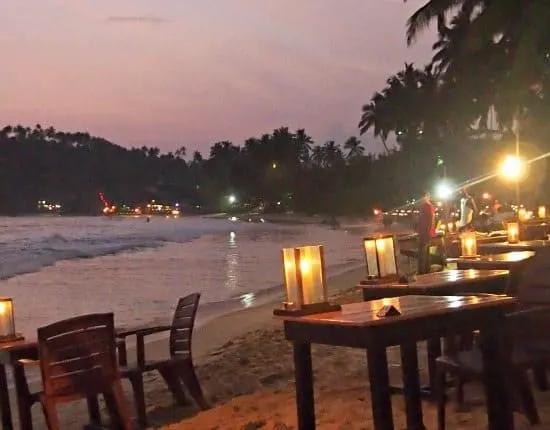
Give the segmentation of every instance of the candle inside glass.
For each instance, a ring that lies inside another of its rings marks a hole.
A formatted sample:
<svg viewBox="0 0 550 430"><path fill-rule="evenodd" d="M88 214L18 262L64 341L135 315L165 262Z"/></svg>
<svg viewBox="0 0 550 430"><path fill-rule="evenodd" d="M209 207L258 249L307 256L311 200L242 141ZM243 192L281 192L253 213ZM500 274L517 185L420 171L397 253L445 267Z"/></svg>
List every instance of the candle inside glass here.
<svg viewBox="0 0 550 430"><path fill-rule="evenodd" d="M376 253L377 253L375 242L375 239L364 239L364 245L366 258L367 270L367 276L376 278L380 276L378 266Z"/></svg>
<svg viewBox="0 0 550 430"><path fill-rule="evenodd" d="M394 246L392 237L385 237L387 238L376 239L376 249L380 266L380 277L385 277L397 274L396 260Z"/></svg>
<svg viewBox="0 0 550 430"><path fill-rule="evenodd" d="M508 223L507 226L507 230L508 242L511 243L517 243L519 240L519 224L517 223Z"/></svg>
<svg viewBox="0 0 550 430"><path fill-rule="evenodd" d="M14 328L12 300L5 299L0 301L0 337L14 336L15 332Z"/></svg>

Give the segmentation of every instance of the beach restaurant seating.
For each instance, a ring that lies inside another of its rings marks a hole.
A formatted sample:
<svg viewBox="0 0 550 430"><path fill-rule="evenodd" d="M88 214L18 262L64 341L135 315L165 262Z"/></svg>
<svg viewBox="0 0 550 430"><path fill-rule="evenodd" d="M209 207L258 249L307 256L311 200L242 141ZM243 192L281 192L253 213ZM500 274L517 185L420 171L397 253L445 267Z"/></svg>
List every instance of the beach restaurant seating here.
<svg viewBox="0 0 550 430"><path fill-rule="evenodd" d="M59 430L60 426L57 411L57 405L87 398L90 417L94 424L100 425L100 417L97 396L103 394L112 421L117 422L123 430L130 430L134 428L129 406L124 396L117 361L115 339L114 318L112 313L85 315L63 320L38 329L37 333L38 343L39 361L21 360L20 365L36 364L40 366L43 384L43 391L36 393L26 393L31 405L35 402L41 403L49 430Z"/></svg>
<svg viewBox="0 0 550 430"><path fill-rule="evenodd" d="M541 364L550 362L550 354L529 349L530 343L540 336L540 324L542 320L548 322L550 315L548 307L527 308L512 313L507 316L507 325L505 346L501 356L506 358L506 362L509 367L509 395L518 400L518 409L526 415L532 426L540 422L533 394L527 374L527 370L539 368ZM481 351L477 345L467 350L460 350L455 346L446 345L447 352L443 356L436 358L436 390L438 425L438 430L445 430L446 375L449 374L456 377L457 401L461 404L464 400L463 386L464 382L472 380L483 380L483 371L484 365ZM447 343L451 339L446 339Z"/></svg>
<svg viewBox="0 0 550 430"><path fill-rule="evenodd" d="M531 424L538 422L538 414L525 371L529 369L533 370L535 383L541 391L545 391L549 388L546 376L546 370L550 362L550 336L540 327L547 327L550 322L550 247L542 247L537 249L535 257L530 260L522 274L516 293L520 303L520 311L511 314L508 328L510 347L509 357L512 370L511 375L514 375L512 390L520 400L520 407L526 414ZM444 380L447 373L456 375L457 398L458 402L463 402L463 383L469 379L479 379L482 374L483 365L479 348L461 350L455 345L448 347L446 353L436 361L436 378L438 382L438 415L439 429L444 429L445 416L444 411L445 405Z"/></svg>
<svg viewBox="0 0 550 430"><path fill-rule="evenodd" d="M143 427L147 426L143 378L143 372L158 371L173 394L177 403L182 405L186 403L183 387L185 387L197 406L203 410L208 409L209 406L205 399L199 382L195 372L192 356L192 337L195 319L200 298L200 293L195 293L179 299L176 308L171 325L146 327L135 329L118 331L117 336L124 339L130 336L136 335L137 362L133 364L128 364L127 360L126 343L119 344L119 362L123 377L128 378L133 388L139 424ZM156 360L147 360L145 353L145 338L150 335L169 331L170 335L169 342L169 355L166 359Z"/></svg>

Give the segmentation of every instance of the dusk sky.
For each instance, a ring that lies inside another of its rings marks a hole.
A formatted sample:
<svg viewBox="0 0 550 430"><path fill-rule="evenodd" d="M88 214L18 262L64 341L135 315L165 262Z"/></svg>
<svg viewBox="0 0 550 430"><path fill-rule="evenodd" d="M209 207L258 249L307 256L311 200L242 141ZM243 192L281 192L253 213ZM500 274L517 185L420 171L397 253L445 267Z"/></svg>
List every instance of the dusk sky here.
<svg viewBox="0 0 550 430"><path fill-rule="evenodd" d="M0 9L0 55L3 60L0 83L0 116L2 124L50 125L65 131L86 131L125 146L158 146L165 152L183 145L206 152L215 141L229 140L240 145L246 138L268 132L278 127L303 128L318 142L333 139L340 143L349 135L356 135L361 106L383 85L388 75L398 71L406 61L422 65L429 59L433 36L426 33L412 49L405 46L405 24L407 17L426 0L297 0L3 0ZM365 136L367 150L380 151L380 144Z"/></svg>

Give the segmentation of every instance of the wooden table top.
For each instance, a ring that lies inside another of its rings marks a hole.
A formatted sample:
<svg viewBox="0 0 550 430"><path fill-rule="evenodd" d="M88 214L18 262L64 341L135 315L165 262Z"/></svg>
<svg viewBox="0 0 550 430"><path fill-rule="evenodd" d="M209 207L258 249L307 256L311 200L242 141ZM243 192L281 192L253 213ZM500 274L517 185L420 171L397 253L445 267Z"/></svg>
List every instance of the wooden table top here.
<svg viewBox="0 0 550 430"><path fill-rule="evenodd" d="M536 255L535 251L512 251L508 252L499 254L491 254L480 256L476 258L458 258L452 260L456 261L467 262L469 261L482 262L492 263L490 262L501 263L510 263L521 262L532 258Z"/></svg>
<svg viewBox="0 0 550 430"><path fill-rule="evenodd" d="M490 279L504 278L509 276L509 270L482 270L470 269L464 270L452 269L439 272L435 272L427 274L417 275L416 280L406 283L395 283L387 286L403 287L436 288L444 286L464 284L481 282ZM365 286L362 288L376 288L376 286Z"/></svg>
<svg viewBox="0 0 550 430"><path fill-rule="evenodd" d="M521 224L527 227L538 226L547 226L549 225L547 220L544 220L537 219L533 220L530 220L522 221Z"/></svg>
<svg viewBox="0 0 550 430"><path fill-rule="evenodd" d="M493 236L483 235L476 235L476 240L478 244L485 243L499 243L507 240L507 235L497 235ZM457 234L452 234L451 237L453 243L460 243L460 233L455 233Z"/></svg>
<svg viewBox="0 0 550 430"><path fill-rule="evenodd" d="M17 360L25 358L28 359L36 359L38 356L38 346L36 341L32 340L16 340L18 341L0 343L0 364L6 365L10 365Z"/></svg>
<svg viewBox="0 0 550 430"><path fill-rule="evenodd" d="M357 327L379 326L405 320L448 314L475 309L505 306L511 307L518 303L516 298L505 296L428 296L412 295L343 305L340 311L297 317L276 317L285 321L293 321L308 324L318 324ZM401 315L386 317L377 317L377 312L384 306L392 305L400 311Z"/></svg>
<svg viewBox="0 0 550 430"><path fill-rule="evenodd" d="M532 248L538 248L548 246L550 245L550 241L546 240L531 240L529 241L522 241L515 243L510 243L506 241L497 243L478 243L478 248L496 248L509 249L528 250Z"/></svg>

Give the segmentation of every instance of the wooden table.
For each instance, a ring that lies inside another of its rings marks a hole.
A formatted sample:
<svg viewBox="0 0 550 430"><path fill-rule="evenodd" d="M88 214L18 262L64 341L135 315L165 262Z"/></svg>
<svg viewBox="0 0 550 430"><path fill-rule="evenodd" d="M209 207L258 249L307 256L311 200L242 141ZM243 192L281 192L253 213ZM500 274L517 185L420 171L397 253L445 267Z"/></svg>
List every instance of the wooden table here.
<svg viewBox="0 0 550 430"><path fill-rule="evenodd" d="M358 285L362 288L363 298L366 301L408 295L449 295L471 293L494 293L499 294L504 292L509 280L509 270L444 270L446 271L417 275L416 280L408 283L398 283L379 285Z"/></svg>
<svg viewBox="0 0 550 430"><path fill-rule="evenodd" d="M518 304L516 298L492 296L406 296L397 298L344 305L340 311L301 317L278 317L284 321L285 338L293 343L298 421L298 429L303 430L312 430L316 428L315 419L311 354L311 344L319 344L366 349L367 353L374 430L394 430L390 392L386 348L399 344L402 351L416 348L416 343L421 340L452 335L465 330L481 330L480 341L484 364L489 430L513 430L513 412L506 393L504 366L500 356L501 346L501 332L506 314ZM407 430L424 430L417 358L405 362L402 370L405 389L405 403ZM394 305L401 312L400 316L382 318L375 316L381 307L388 304Z"/></svg>
<svg viewBox="0 0 550 430"><path fill-rule="evenodd" d="M497 254L510 252L515 251L536 251L536 250L550 245L550 241L544 240L533 240L529 241L521 241L517 243L500 242L498 243L478 243L478 253L482 255Z"/></svg>
<svg viewBox="0 0 550 430"><path fill-rule="evenodd" d="M522 272L529 261L533 259L535 255L535 251L514 251L506 253L484 255L477 258L459 258L451 260L456 264L458 270L478 269L476 270L508 270L510 273L510 279L506 293L509 295L515 295L517 286L521 277Z"/></svg>
<svg viewBox="0 0 550 430"><path fill-rule="evenodd" d="M2 428L5 430L11 430L14 428L12 418L6 374L6 366L11 366L13 369L20 425L20 429L32 429L32 419L28 413L28 386L23 366L17 364L18 360L25 359L38 360L38 350L36 342L21 340L19 341L4 343L0 343L0 407L2 418Z"/></svg>
<svg viewBox="0 0 550 430"><path fill-rule="evenodd" d="M483 293L503 294L506 290L510 279L508 270L448 270L440 272L418 275L416 281L406 284L400 283L377 285L361 285L364 301L369 301L394 297L414 295L423 295L434 296ZM427 355L429 383L421 388L421 395L425 398L434 399L435 375L435 359L442 354L441 338L435 338L427 339ZM410 349L401 352L402 362L410 359L411 355L417 356L416 345L414 350ZM390 386L392 394L403 394L404 387L398 386Z"/></svg>
<svg viewBox="0 0 550 430"><path fill-rule="evenodd" d="M521 239L528 240L545 239L550 232L550 225L546 221L540 220L536 220L534 221L525 221L521 222L520 227L521 230L520 235Z"/></svg>

